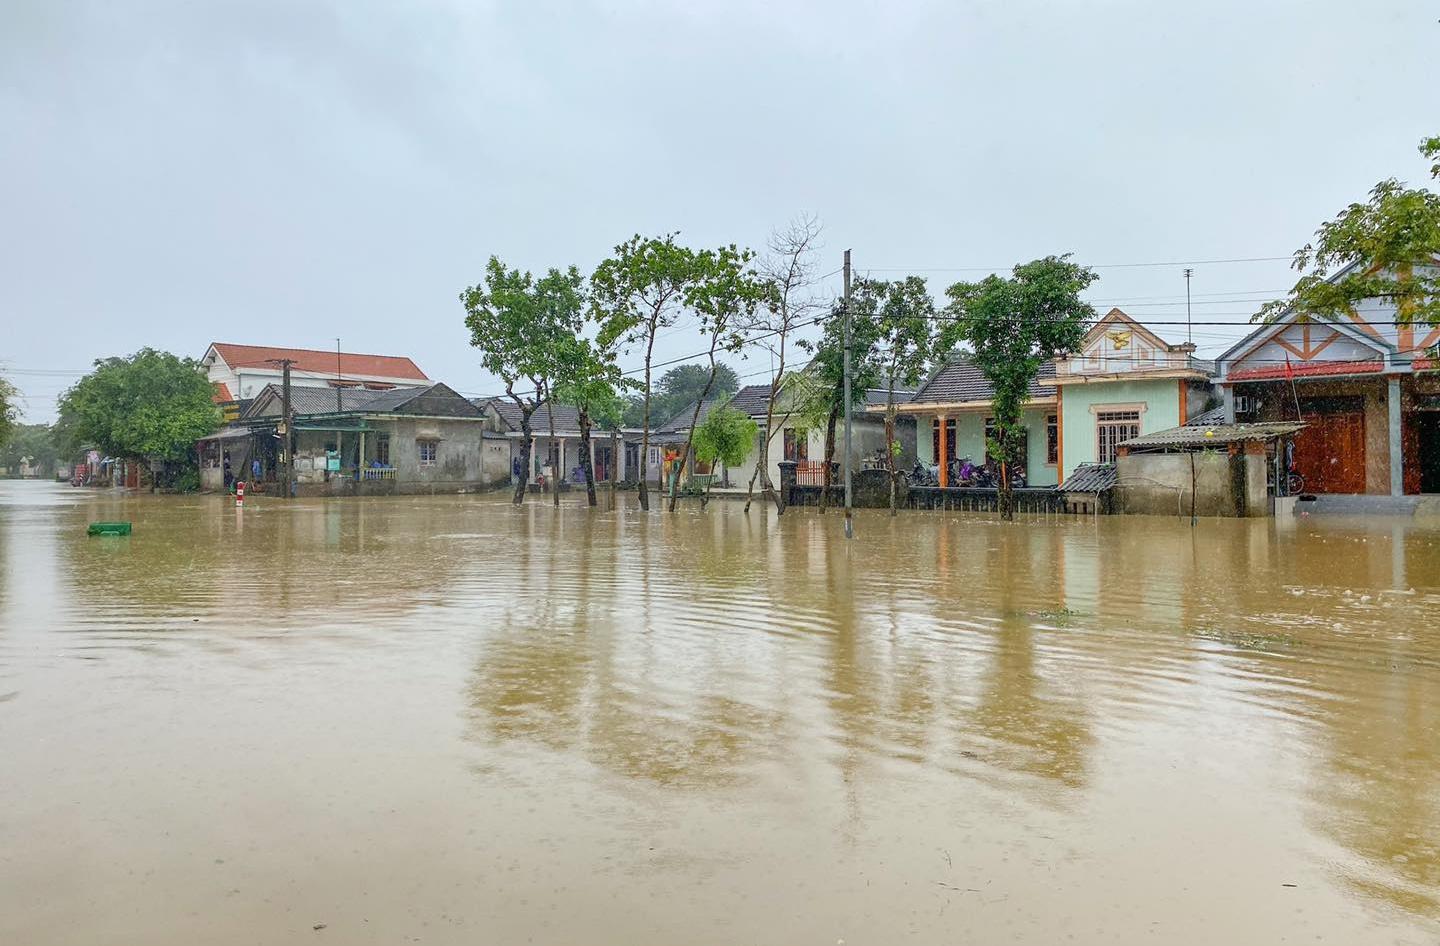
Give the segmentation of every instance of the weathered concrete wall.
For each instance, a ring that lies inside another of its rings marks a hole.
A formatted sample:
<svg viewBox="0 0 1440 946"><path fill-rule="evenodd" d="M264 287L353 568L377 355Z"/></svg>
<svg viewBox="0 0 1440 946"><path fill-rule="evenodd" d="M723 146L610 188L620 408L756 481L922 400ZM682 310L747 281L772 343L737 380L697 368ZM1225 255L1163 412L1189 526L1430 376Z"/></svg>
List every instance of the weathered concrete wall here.
<svg viewBox="0 0 1440 946"><path fill-rule="evenodd" d="M1269 514L1266 473L1266 458L1262 455L1230 455L1224 452L1203 453L1135 454L1120 458L1117 464L1118 478L1112 509L1117 513L1189 516L1191 509L1193 459L1193 488L1196 514L1209 517L1263 516Z"/></svg>

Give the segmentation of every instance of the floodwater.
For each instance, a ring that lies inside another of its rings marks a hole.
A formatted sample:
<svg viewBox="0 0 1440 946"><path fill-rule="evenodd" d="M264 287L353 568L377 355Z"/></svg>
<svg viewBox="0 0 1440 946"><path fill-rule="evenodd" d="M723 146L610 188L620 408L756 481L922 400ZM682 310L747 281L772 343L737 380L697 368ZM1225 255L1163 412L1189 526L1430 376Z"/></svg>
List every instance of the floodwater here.
<svg viewBox="0 0 1440 946"><path fill-rule="evenodd" d="M0 944L394 943L467 944L1437 943L1440 934L1440 530L1401 520L1360 523L1044 518L1009 525L962 513L861 514L848 545L838 515L796 509L782 519L726 501L645 516L627 495L609 512L471 497L233 503L221 497L120 497L47 484L0 482ZM90 520L133 519L132 538L87 538Z"/></svg>

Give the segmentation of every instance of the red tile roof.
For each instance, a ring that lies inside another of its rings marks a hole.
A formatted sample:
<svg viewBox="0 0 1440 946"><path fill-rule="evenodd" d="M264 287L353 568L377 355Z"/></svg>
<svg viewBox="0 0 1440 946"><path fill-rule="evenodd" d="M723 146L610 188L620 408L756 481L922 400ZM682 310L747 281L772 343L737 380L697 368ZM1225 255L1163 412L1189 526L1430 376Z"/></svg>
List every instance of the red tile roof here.
<svg viewBox="0 0 1440 946"><path fill-rule="evenodd" d="M1288 366L1283 365L1229 371L1226 380L1233 381L1285 379L1291 376L1299 377L1354 374L1378 372L1384 370L1384 363L1377 361L1335 361L1331 362L1303 362Z"/></svg>
<svg viewBox="0 0 1440 946"><path fill-rule="evenodd" d="M335 374L337 370L337 352L329 351L245 345L226 343L212 343L212 347L229 367L275 367L266 363L273 359L292 359L294 369L321 374ZM430 380L409 357L349 353L341 352L338 357L338 372L342 377L373 376L424 381Z"/></svg>
<svg viewBox="0 0 1440 946"><path fill-rule="evenodd" d="M214 391L212 399L216 404L230 402L235 400L232 396L227 384L223 382L214 382L213 387Z"/></svg>

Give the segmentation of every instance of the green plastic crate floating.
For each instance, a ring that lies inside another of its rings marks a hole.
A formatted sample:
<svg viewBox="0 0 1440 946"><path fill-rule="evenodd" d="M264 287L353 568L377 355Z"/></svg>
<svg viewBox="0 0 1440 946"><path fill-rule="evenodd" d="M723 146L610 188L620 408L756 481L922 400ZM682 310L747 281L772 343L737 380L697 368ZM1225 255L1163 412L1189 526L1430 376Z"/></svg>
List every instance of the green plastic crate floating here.
<svg viewBox="0 0 1440 946"><path fill-rule="evenodd" d="M132 522L95 522L90 524L87 531L88 535L93 536L99 535L104 536L129 536L132 531Z"/></svg>

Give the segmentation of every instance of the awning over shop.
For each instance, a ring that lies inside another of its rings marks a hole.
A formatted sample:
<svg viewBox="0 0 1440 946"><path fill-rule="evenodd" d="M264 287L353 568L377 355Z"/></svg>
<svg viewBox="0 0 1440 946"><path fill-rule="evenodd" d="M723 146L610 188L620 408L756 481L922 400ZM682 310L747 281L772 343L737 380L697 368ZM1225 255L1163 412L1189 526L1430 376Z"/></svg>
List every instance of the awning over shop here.
<svg viewBox="0 0 1440 946"><path fill-rule="evenodd" d="M213 434L197 439L199 443L218 441L233 440L251 436L255 431L248 427L236 427L232 428L226 428Z"/></svg>

